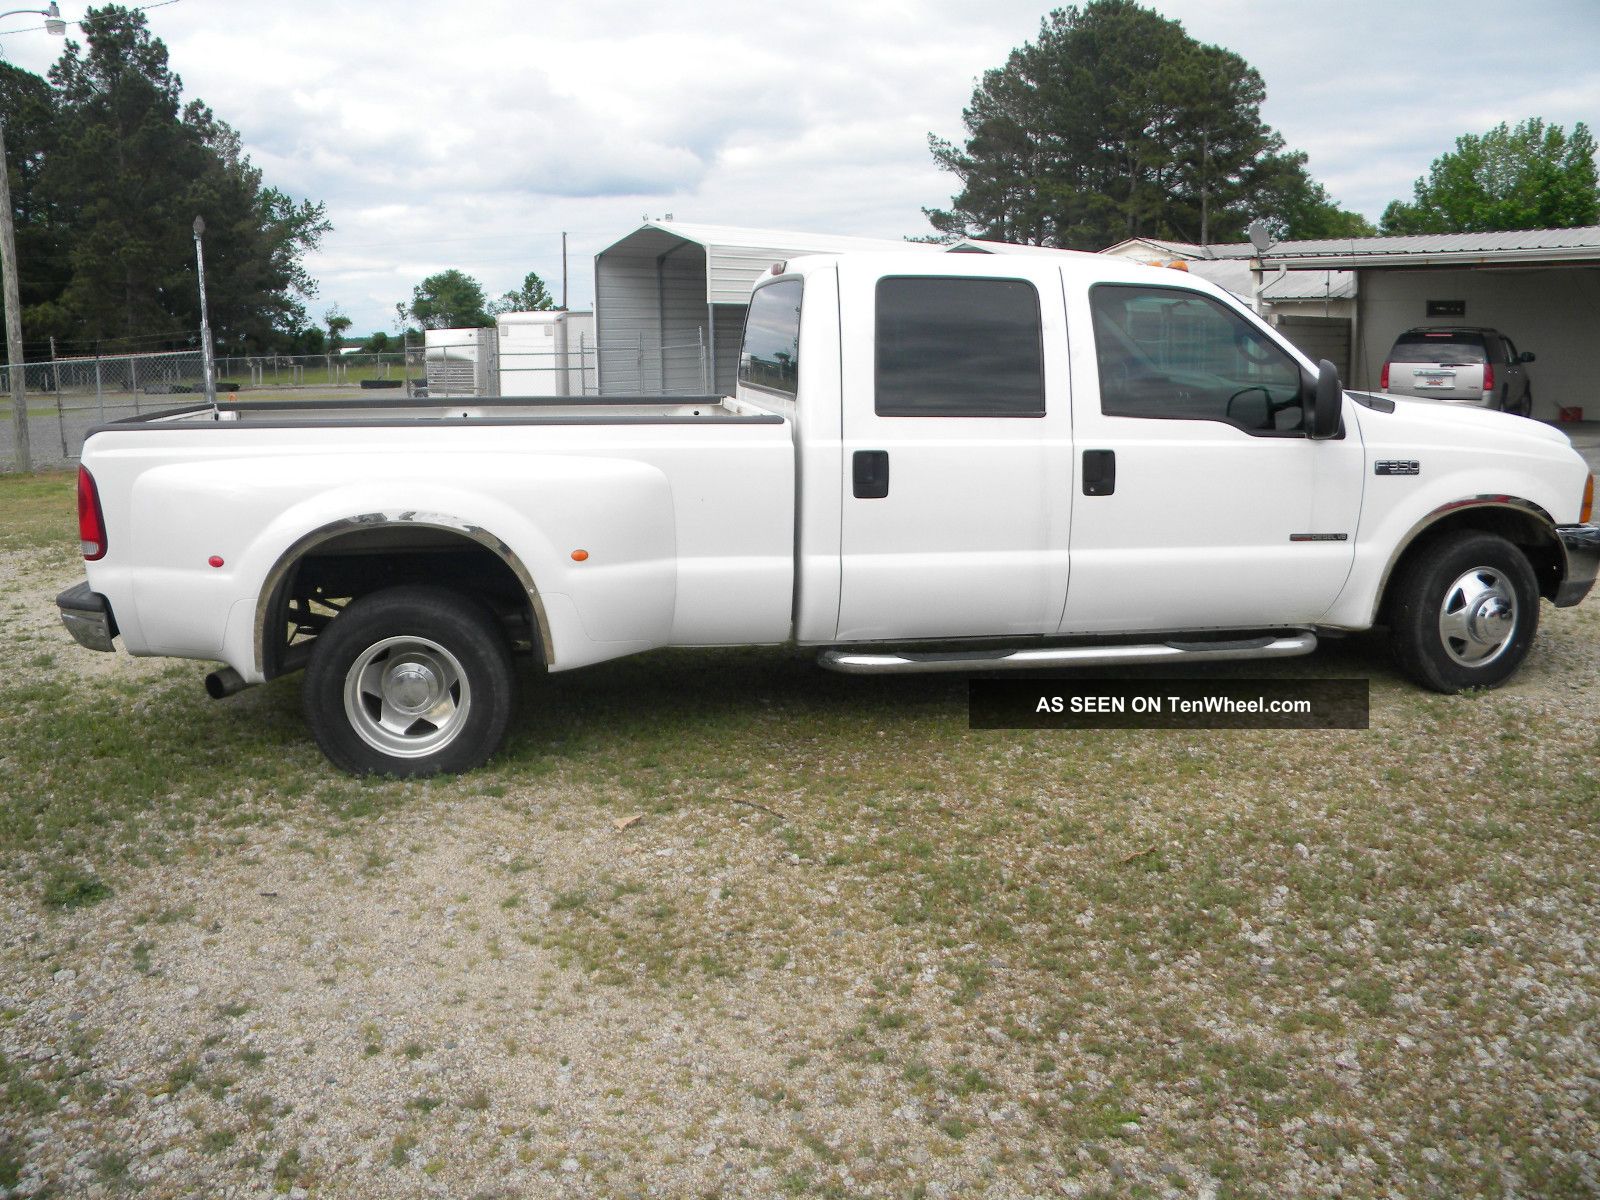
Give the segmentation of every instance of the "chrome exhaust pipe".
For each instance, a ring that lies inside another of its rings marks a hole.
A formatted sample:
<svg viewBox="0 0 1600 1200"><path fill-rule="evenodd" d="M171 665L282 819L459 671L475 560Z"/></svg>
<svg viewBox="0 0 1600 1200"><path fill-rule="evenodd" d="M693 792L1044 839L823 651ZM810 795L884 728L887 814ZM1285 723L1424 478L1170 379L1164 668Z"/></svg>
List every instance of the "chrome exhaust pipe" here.
<svg viewBox="0 0 1600 1200"><path fill-rule="evenodd" d="M223 667L205 676L204 682L207 693L215 701L231 696L252 685L245 680L237 671L230 667Z"/></svg>

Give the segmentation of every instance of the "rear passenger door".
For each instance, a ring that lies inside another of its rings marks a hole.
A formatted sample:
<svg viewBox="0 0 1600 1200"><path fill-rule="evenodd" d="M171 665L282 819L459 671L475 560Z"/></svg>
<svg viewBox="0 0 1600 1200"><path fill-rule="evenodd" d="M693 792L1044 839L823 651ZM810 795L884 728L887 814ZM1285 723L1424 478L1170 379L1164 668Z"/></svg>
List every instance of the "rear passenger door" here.
<svg viewBox="0 0 1600 1200"><path fill-rule="evenodd" d="M1313 623L1336 599L1352 563L1364 470L1358 425L1350 418L1339 440L1313 441L1305 436L1298 362L1253 322L1217 298L1185 287L1103 284L1070 292L1076 446L1084 470L1073 514L1072 575L1060 632L1085 633L1255 628Z"/></svg>
<svg viewBox="0 0 1600 1200"><path fill-rule="evenodd" d="M910 263L885 276L880 265L845 260L840 263L843 461L839 641L936 639L1053 633L1059 619L1067 582L1072 470L1063 303L1058 281L1047 271L1018 276L959 273L939 259L933 267Z"/></svg>

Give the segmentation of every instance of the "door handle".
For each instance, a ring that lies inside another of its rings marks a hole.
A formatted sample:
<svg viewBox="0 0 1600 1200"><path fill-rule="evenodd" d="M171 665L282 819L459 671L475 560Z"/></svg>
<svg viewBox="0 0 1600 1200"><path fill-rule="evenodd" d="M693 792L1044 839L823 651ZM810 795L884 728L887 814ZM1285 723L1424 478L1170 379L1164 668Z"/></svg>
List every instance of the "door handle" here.
<svg viewBox="0 0 1600 1200"><path fill-rule="evenodd" d="M853 493L856 498L873 499L887 497L889 488L889 459L887 451L875 450L860 450L854 452L852 461L853 475Z"/></svg>
<svg viewBox="0 0 1600 1200"><path fill-rule="evenodd" d="M1115 489L1116 469L1115 451L1109 450L1084 450L1082 460L1082 491L1085 496L1104 496L1113 494Z"/></svg>

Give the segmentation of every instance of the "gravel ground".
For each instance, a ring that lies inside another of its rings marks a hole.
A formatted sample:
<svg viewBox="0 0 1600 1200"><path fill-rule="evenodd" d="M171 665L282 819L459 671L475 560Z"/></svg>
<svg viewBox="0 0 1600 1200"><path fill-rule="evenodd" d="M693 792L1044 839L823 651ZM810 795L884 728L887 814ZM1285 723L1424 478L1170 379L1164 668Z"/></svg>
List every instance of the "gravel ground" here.
<svg viewBox="0 0 1600 1200"><path fill-rule="evenodd" d="M897 786L840 760L827 794L868 805L837 825L808 820L831 800L821 786L707 787L696 803L669 808L608 779L507 769L412 788L373 820L333 820L328 788L355 805L365 793L327 773L270 823L239 822L266 799L220 783L217 809L166 863L107 865L110 896L87 908L51 910L18 875L0 883L0 1195L139 1196L1347 1196L1600 1194L1600 851L1595 788L1551 803L1520 775L1592 741L1600 706L1600 609L1565 611L1549 609L1535 659L1504 694L1522 757L1499 757L1509 735L1471 719L1449 728L1408 692L1376 705L1381 735L1300 737L1291 756L1265 770L1173 742L1172 779L1140 782L1102 825L1090 803L1118 783L1044 785L1006 800L956 778L892 820L869 806ZM77 651L58 629L51 600L78 570L60 555L0 553L0 590L12 655L44 653L94 687L159 679L170 665ZM896 837L977 841L1026 800L1056 832L1012 837L989 873L920 899L961 909L944 926L899 919L901 873L863 850ZM1239 822L1264 830L1258 855L1190 880L1180 920L1238 913L1229 960L1131 920L1120 892L1168 885L1126 872L1199 860ZM1361 779L1394 780L1395 809L1359 824L1321 777L1349 747ZM1009 938L983 932L1012 878L1044 888L1031 922ZM985 750L985 772L1036 760L1042 780L1074 778L1049 739ZM768 775L797 772L806 747L774 746ZM243 721L281 702L263 688L234 699ZM1463 776L1482 778L1482 794L1449 790ZM1490 849L1445 860L1458 841ZM1317 900L1334 879L1349 895Z"/></svg>

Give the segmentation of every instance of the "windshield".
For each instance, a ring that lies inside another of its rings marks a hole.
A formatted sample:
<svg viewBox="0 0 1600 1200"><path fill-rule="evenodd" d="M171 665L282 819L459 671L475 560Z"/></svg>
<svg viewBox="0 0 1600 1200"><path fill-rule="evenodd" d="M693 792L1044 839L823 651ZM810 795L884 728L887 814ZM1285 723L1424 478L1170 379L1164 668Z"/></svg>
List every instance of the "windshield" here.
<svg viewBox="0 0 1600 1200"><path fill-rule="evenodd" d="M769 284L755 290L748 310L738 376L740 383L794 398L798 385L798 345L802 288L802 280L792 279Z"/></svg>

